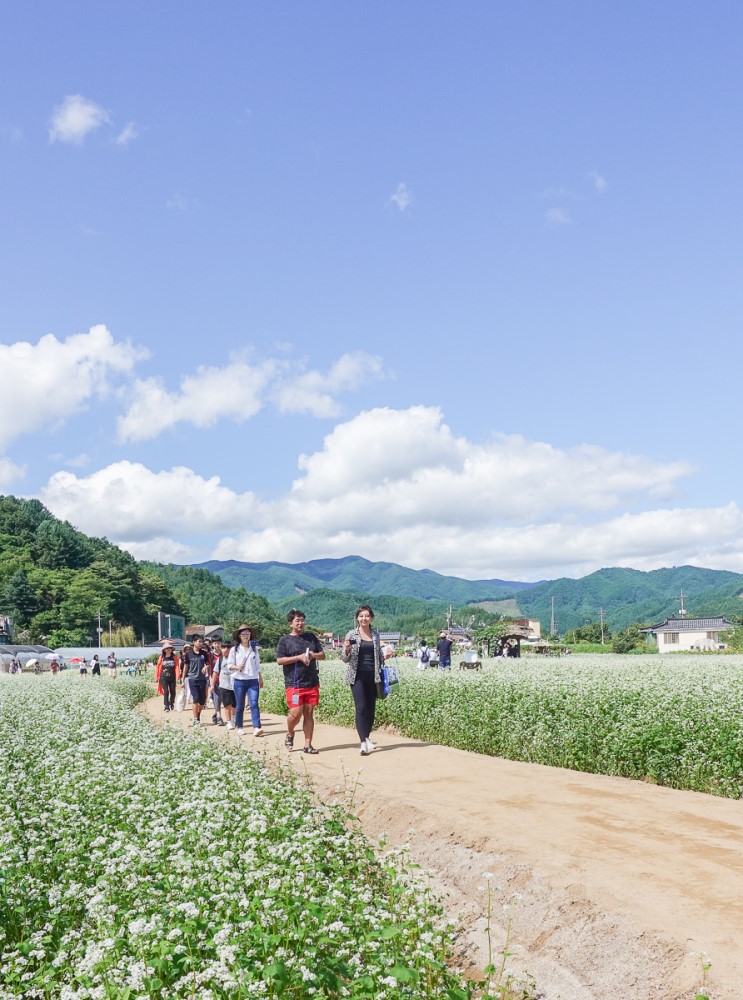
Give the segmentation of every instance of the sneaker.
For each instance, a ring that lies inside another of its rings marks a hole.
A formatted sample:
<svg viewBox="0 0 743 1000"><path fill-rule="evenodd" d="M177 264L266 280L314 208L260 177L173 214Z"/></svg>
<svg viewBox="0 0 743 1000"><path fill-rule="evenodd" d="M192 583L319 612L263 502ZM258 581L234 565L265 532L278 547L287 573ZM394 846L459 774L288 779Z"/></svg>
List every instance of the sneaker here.
<svg viewBox="0 0 743 1000"><path fill-rule="evenodd" d="M373 752L377 749L377 745L370 740L372 739L367 738L366 743L367 749L369 752Z"/></svg>
<svg viewBox="0 0 743 1000"><path fill-rule="evenodd" d="M360 755L364 756L368 755L369 751L368 746L366 741L363 741L360 745Z"/></svg>
<svg viewBox="0 0 743 1000"><path fill-rule="evenodd" d="M220 726L225 726L225 722L221 718L217 720L217 725Z"/></svg>
<svg viewBox="0 0 743 1000"><path fill-rule="evenodd" d="M200 720L196 718L194 718L192 722L192 727L200 727Z"/></svg>
<svg viewBox="0 0 743 1000"><path fill-rule="evenodd" d="M256 728L254 728L253 735L255 737L262 737L266 734L264 734L264 730L260 727Z"/></svg>
<svg viewBox="0 0 743 1000"><path fill-rule="evenodd" d="M236 733L238 736L242 736L246 734L244 728L236 728Z"/></svg>
<svg viewBox="0 0 743 1000"><path fill-rule="evenodd" d="M231 720L227 722L226 727L228 730L232 730L236 728L235 723Z"/></svg>
<svg viewBox="0 0 743 1000"><path fill-rule="evenodd" d="M216 714L213 714L211 719L212 723L213 724L217 724L218 719L217 718Z"/></svg>

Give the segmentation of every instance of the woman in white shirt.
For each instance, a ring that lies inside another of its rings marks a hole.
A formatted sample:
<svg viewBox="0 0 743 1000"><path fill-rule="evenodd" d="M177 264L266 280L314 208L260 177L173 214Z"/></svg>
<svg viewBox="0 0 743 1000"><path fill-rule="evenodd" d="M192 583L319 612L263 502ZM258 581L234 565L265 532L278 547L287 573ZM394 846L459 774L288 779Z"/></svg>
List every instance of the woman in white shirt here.
<svg viewBox="0 0 743 1000"><path fill-rule="evenodd" d="M254 737L264 737L259 710L259 691L263 685L258 652L251 643L256 633L255 628L244 623L233 634L235 644L231 649L226 663L232 677L236 708L235 715L235 727L238 735L244 735L243 719L246 697L250 708Z"/></svg>

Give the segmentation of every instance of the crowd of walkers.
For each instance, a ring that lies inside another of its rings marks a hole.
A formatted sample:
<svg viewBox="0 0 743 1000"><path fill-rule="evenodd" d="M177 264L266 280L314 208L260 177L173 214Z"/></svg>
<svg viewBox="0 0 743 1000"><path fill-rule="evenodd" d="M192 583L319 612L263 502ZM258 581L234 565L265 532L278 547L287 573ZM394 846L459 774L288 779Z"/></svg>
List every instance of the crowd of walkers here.
<svg viewBox="0 0 743 1000"><path fill-rule="evenodd" d="M192 726L200 727L202 714L210 699L213 708L212 723L234 731L239 736L248 735L244 717L247 703L254 738L264 737L258 701L263 684L256 627L244 623L232 633L232 641L215 640L210 643L199 637L184 645L179 652L166 640L156 666L155 677L165 713L175 710L178 698L191 702ZM301 726L304 754L316 755L318 751L313 744L315 707L319 704L320 686L318 663L326 657L317 635L305 629L305 614L296 608L287 613L289 632L280 638L275 652L277 664L282 667L287 708L287 730L284 743L289 750L294 747L295 734ZM356 610L354 627L346 635L340 655L347 665L345 677L352 693L361 755L367 755L377 748L371 739L377 700L381 689L383 661L394 652L390 647L382 648L378 631L372 627L374 612L367 604Z"/></svg>

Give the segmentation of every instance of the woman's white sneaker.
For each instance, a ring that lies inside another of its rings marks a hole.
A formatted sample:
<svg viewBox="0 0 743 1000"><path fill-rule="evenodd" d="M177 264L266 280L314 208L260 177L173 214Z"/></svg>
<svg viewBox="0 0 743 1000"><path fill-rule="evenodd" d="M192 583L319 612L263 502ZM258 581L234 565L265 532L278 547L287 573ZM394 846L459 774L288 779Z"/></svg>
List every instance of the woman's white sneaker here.
<svg viewBox="0 0 743 1000"><path fill-rule="evenodd" d="M377 745L370 740L372 739L368 739L365 741L368 752L372 752L376 750L377 749Z"/></svg>
<svg viewBox="0 0 743 1000"><path fill-rule="evenodd" d="M368 755L369 751L368 749L367 742L363 741L360 745L360 755L364 756Z"/></svg>

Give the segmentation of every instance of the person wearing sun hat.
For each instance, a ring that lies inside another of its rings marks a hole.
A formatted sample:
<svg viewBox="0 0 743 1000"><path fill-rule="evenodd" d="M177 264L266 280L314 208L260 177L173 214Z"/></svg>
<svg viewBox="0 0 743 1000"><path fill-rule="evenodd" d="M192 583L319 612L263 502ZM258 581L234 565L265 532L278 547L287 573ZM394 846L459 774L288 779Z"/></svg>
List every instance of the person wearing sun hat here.
<svg viewBox="0 0 743 1000"><path fill-rule="evenodd" d="M177 680L180 679L180 665L172 644L165 643L155 669L155 680L158 685L158 692L164 696L164 712L171 712L174 706Z"/></svg>
<svg viewBox="0 0 743 1000"><path fill-rule="evenodd" d="M242 624L232 633L235 644L230 650L227 660L227 666L231 674L235 699L235 729L238 735L244 735L243 720L246 698L250 708L254 737L264 737L259 710L259 693L263 683L260 667L259 654L252 641L258 633L254 625Z"/></svg>

